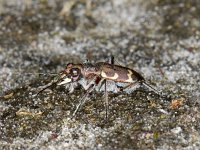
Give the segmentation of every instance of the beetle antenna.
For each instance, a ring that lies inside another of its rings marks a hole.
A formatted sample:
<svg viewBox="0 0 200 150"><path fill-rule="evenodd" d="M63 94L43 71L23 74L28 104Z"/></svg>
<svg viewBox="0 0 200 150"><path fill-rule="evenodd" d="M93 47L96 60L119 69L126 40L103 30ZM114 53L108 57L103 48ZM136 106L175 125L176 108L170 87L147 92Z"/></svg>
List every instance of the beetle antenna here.
<svg viewBox="0 0 200 150"><path fill-rule="evenodd" d="M56 73L26 73L28 72L20 73L14 72L10 74L15 75L50 75L54 76L58 74Z"/></svg>

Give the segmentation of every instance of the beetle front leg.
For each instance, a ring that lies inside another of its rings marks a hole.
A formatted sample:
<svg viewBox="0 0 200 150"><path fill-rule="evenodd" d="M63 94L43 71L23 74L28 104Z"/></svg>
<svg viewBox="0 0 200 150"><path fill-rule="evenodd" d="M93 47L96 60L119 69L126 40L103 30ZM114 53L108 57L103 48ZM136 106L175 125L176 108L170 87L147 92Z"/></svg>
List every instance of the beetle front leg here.
<svg viewBox="0 0 200 150"><path fill-rule="evenodd" d="M93 85L92 83L89 88L88 88L86 92L81 98L79 101L79 103L76 108L72 115L72 118L75 116L78 111L83 105L86 101L87 96L88 98L89 93L93 91L95 87L94 83Z"/></svg>
<svg viewBox="0 0 200 150"><path fill-rule="evenodd" d="M80 98L79 103L76 108L72 115L72 118L75 116L79 109L83 106L86 101L87 98L90 92L91 93L95 88L95 86L99 84L99 82L100 84L102 80L103 80L105 79L100 79L99 81L99 77L95 77L88 85L87 87L88 87L85 94ZM95 82L92 81L96 80L95 81Z"/></svg>
<svg viewBox="0 0 200 150"><path fill-rule="evenodd" d="M107 80L103 78L100 83L102 84L100 85L99 90L100 90L104 83L105 87L104 85L105 97L105 102L106 116L106 122L108 120L108 116L109 106L108 97L107 84Z"/></svg>

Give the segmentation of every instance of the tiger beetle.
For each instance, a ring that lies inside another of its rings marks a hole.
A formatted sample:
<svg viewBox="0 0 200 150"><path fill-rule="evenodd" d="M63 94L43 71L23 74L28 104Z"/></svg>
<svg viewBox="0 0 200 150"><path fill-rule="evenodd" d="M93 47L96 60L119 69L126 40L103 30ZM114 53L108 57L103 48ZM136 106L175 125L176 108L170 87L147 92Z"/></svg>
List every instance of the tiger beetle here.
<svg viewBox="0 0 200 150"><path fill-rule="evenodd" d="M89 94L90 93L98 86L101 88L104 84L105 98L106 119L107 121L108 115L108 98L107 83L108 81L112 81L116 83L126 83L126 86L120 87L120 90L124 90L131 87L135 87L137 85L141 86L142 84L159 95L160 94L156 89L151 86L145 81L144 77L134 70L131 69L120 65L115 65L114 62L114 58L115 57L111 56L110 62L99 62L95 64L93 64L89 62L82 64L77 64L69 63L64 70L59 73L59 75L54 78L53 81L43 87L37 94L37 95L49 87L53 85L67 85L75 83L77 83L81 84L86 91L84 95L80 97L79 102L79 103L76 107L75 111L73 112L72 117L72 119L84 104ZM84 83L82 82L83 80L88 82Z"/></svg>

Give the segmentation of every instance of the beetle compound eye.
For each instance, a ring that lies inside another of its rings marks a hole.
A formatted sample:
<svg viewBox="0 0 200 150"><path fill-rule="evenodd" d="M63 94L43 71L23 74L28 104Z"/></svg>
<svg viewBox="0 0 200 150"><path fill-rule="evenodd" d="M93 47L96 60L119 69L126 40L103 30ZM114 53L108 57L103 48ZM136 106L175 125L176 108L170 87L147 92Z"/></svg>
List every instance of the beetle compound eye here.
<svg viewBox="0 0 200 150"><path fill-rule="evenodd" d="M78 75L78 74L77 70L73 70L73 75Z"/></svg>
<svg viewBox="0 0 200 150"><path fill-rule="evenodd" d="M80 75L80 70L78 68L74 68L72 70L71 68L70 74L73 76L71 77L76 77Z"/></svg>
<svg viewBox="0 0 200 150"><path fill-rule="evenodd" d="M73 81L77 81L79 79L80 75L80 69L78 68L73 68L70 70L70 74Z"/></svg>

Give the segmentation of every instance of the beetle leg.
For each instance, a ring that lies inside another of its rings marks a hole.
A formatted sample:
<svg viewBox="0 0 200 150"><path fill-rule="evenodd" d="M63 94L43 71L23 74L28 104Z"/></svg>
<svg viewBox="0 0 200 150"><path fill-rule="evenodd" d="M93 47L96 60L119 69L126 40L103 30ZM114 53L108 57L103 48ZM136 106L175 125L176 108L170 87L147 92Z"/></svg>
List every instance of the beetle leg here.
<svg viewBox="0 0 200 150"><path fill-rule="evenodd" d="M148 88L154 92L159 95L161 95L160 92L144 81L139 81L141 82L135 82L131 83L121 89L124 90L128 88L133 86L137 86L138 84L143 85Z"/></svg>
<svg viewBox="0 0 200 150"><path fill-rule="evenodd" d="M88 98L89 93L93 91L95 87L94 83L93 85L92 83L89 88L88 88L86 92L81 98L79 101L79 103L76 108L72 115L72 118L76 115L77 111L81 108L86 101L87 96Z"/></svg>
<svg viewBox="0 0 200 150"><path fill-rule="evenodd" d="M137 82L134 82L132 83L131 83L125 86L126 87L121 87L120 90L122 91L128 88L134 86L136 86L141 83Z"/></svg>
<svg viewBox="0 0 200 150"><path fill-rule="evenodd" d="M103 85L104 84L105 85L104 89L105 93L105 102L106 116L106 122L108 120L108 116L109 106L108 97L107 84L107 80L106 79L102 79L101 84L99 88L99 91Z"/></svg>
<svg viewBox="0 0 200 150"><path fill-rule="evenodd" d="M105 81L104 77L103 79L99 81L100 85L98 88L98 91L100 91L100 90L105 82Z"/></svg>
<svg viewBox="0 0 200 150"><path fill-rule="evenodd" d="M85 94L80 98L79 103L76 108L72 115L72 118L75 116L78 111L83 105L86 101L87 98L89 94L90 93L94 90L95 86L99 84L103 79L99 80L98 81L98 77L95 77L89 84ZM95 85L93 82L95 79Z"/></svg>
<svg viewBox="0 0 200 150"><path fill-rule="evenodd" d="M152 87L152 86L145 82L142 82L141 84L148 88L157 94L162 96L162 93L156 89Z"/></svg>
<svg viewBox="0 0 200 150"><path fill-rule="evenodd" d="M105 102L106 116L106 122L108 118L108 116L109 105L108 98L107 85L107 81L105 80L104 79L105 83Z"/></svg>

